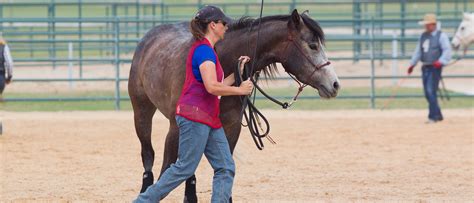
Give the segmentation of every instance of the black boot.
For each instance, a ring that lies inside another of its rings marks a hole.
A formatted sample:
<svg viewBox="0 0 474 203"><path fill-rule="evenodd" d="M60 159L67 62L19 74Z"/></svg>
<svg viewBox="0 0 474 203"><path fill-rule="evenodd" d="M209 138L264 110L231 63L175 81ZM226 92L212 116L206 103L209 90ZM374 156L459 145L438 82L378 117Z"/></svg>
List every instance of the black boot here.
<svg viewBox="0 0 474 203"><path fill-rule="evenodd" d="M196 178L194 174L193 176L187 179L186 181L185 192L184 203L196 203L198 202L196 192Z"/></svg>
<svg viewBox="0 0 474 203"><path fill-rule="evenodd" d="M141 193L145 192L148 187L153 184L154 180L153 172L149 171L145 171L143 174L143 178L142 187L140 193Z"/></svg>

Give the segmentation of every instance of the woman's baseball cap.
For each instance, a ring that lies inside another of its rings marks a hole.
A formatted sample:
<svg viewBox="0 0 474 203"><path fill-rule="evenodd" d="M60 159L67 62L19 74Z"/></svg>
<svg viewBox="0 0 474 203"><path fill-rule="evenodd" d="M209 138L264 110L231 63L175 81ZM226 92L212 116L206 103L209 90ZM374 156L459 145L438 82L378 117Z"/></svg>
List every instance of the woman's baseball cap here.
<svg viewBox="0 0 474 203"><path fill-rule="evenodd" d="M233 20L224 14L224 12L218 7L210 5L207 5L203 7L196 13L195 18L195 19L202 20L208 22L220 20L228 24L232 23Z"/></svg>

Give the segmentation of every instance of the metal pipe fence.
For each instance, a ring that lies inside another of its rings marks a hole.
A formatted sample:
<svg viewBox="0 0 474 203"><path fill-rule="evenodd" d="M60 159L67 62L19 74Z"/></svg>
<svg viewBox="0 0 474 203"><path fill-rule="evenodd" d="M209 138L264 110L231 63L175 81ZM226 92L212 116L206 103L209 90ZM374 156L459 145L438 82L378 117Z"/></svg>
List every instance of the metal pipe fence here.
<svg viewBox="0 0 474 203"><path fill-rule="evenodd" d="M110 2L87 2L79 0L78 2L22 3L0 3L0 30L11 45L16 64L27 66L40 63L48 64L52 66L78 64L80 74L76 77L45 79L47 78L14 78L15 82L114 82L114 97L64 98L7 98L3 100L13 102L36 101L114 101L116 110L120 109L120 102L129 98L121 95L120 83L129 80L120 75L120 65L131 63L131 56L137 43L146 31L156 25L181 21L190 19L190 12L203 5L199 3L178 3ZM336 12L309 13L326 29L345 29L346 34L327 33L327 44L335 44L334 48L328 47L329 51L351 51L351 56L331 57L335 61L370 61L371 74L367 76L341 76L340 80L370 80L370 92L365 95L344 95L337 98L344 99L369 99L371 107L375 108L375 101L379 98L385 98L389 96L376 94L376 80L394 80L407 77L393 74L381 76L375 74L375 61L392 60L392 61L410 59L407 51L418 39L418 35L408 34L409 29L420 28L417 24L423 12L419 11L409 14L406 1L378 1L363 0L355 1L324 1L310 2L293 0L289 2L274 2L266 4L266 9L271 8L276 9L276 13L285 13L294 8L329 6L347 6L352 11L346 13ZM464 0L450 1L455 4L455 9L443 10L439 1L422 1L418 3L435 3L436 10L445 28L453 33L461 19L461 10L474 9L474 4ZM88 64L111 64L114 68L114 75L110 77L88 78L83 77L83 66ZM232 15L240 14L251 15L257 12L258 3L218 3L226 12ZM15 17L14 15L6 16L7 11L16 8L44 8L46 16ZM77 17L69 17L61 11L67 7L72 7L77 13ZM84 8L102 8L102 16L93 16ZM443 78L459 79L474 78L474 74L468 75L447 75ZM397 98L416 98L424 95L398 95ZM452 97L473 97L473 95L456 94ZM185 10L184 14L172 13L176 10ZM316 99L317 97L305 96L301 99ZM288 77L280 77L275 80L288 80ZM474 55L468 55L465 59L472 60ZM389 4L396 9L384 9ZM289 99L284 95L281 99ZM344 44L337 46L338 42Z"/></svg>

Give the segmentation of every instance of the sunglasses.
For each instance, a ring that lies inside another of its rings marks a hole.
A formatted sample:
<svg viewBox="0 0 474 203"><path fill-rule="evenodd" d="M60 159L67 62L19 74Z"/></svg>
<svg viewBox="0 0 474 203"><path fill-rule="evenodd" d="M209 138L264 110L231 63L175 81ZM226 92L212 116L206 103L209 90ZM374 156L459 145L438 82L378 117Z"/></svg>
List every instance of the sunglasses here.
<svg viewBox="0 0 474 203"><path fill-rule="evenodd" d="M222 23L224 27L225 26L228 24L226 22L219 20L214 21L212 22L218 23Z"/></svg>

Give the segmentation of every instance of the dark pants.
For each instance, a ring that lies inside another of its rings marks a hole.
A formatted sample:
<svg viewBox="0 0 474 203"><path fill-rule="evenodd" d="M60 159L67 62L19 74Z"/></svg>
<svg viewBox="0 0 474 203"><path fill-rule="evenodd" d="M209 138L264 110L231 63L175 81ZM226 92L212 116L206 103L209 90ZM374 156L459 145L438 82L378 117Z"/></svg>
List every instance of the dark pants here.
<svg viewBox="0 0 474 203"><path fill-rule="evenodd" d="M432 120L438 121L443 120L443 117L438 103L437 96L437 92L441 76L442 69L438 69L430 65L426 65L422 67L422 75L424 91L425 96L429 104L429 113L428 118Z"/></svg>
<svg viewBox="0 0 474 203"><path fill-rule="evenodd" d="M0 71L0 96L3 92L5 87L6 78L5 80L5 73L2 74Z"/></svg>

